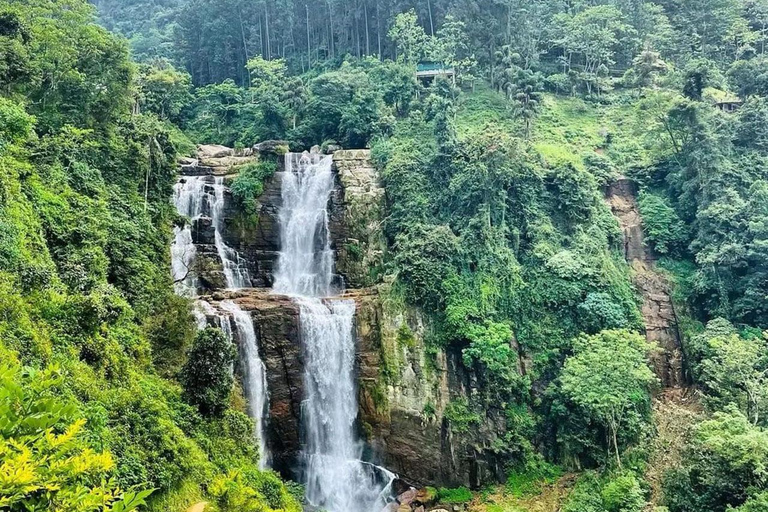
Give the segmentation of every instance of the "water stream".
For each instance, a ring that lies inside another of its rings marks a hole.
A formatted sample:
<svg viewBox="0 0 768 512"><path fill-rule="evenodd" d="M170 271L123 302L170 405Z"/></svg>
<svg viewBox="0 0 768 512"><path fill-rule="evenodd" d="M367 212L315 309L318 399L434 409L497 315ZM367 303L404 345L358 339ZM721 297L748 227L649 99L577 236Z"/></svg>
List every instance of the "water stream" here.
<svg viewBox="0 0 768 512"><path fill-rule="evenodd" d="M266 368L259 354L256 336L251 316L232 301L224 301L220 304L220 308L230 314L235 324L237 336L240 342L240 350L243 367L244 392L248 403L250 417L254 419L256 430L255 434L259 442L260 454L259 465L262 470L269 465L269 453L266 443L265 426L268 416L268 400L266 372Z"/></svg>
<svg viewBox="0 0 768 512"><path fill-rule="evenodd" d="M333 285L333 252L330 246L327 205L333 188L332 157L306 153L302 154L289 153L285 157L286 172L283 178L280 220L280 250L273 292L291 295L300 308L300 327L305 359L304 378L305 398L302 404L302 422L305 438L304 452L306 495L310 504L331 512L378 512L386 505L394 475L387 470L361 460L363 445L356 436L357 398L355 379L355 342L353 334L355 307L354 301L331 297L339 292Z"/></svg>
<svg viewBox="0 0 768 512"><path fill-rule="evenodd" d="M213 184L208 176L188 176L181 179L174 187L173 202L180 214L189 218L191 223L182 228L176 227L174 231L175 235L172 247L172 271L177 293L187 296L195 296L197 289L197 281L191 269L196 254L190 225L202 217L210 217L214 232L214 244L223 268L227 288L235 290L250 286L250 278L245 261L237 251L227 245L222 234L224 227L225 186L223 177L213 177Z"/></svg>
<svg viewBox="0 0 768 512"><path fill-rule="evenodd" d="M171 248L172 272L176 294L192 298L197 298L199 281L194 271L194 261L198 251L193 240L191 224L203 217L209 217L214 230L214 244L223 269L227 288L233 290L250 287L250 277L244 260L237 251L227 245L223 238L225 196L226 188L223 177L200 176L185 176L175 185L173 200L179 214L188 217L191 222L182 227L174 227L174 241ZM232 301L222 301L217 309L211 304L199 298L195 301L193 310L198 328L203 330L208 324L208 319L212 317L230 342L239 341L243 375L244 390L248 403L249 413L256 426L255 434L260 446L260 465L263 469L268 464L269 456L265 441L265 427L268 416L268 393L265 366L259 355L256 333L250 315Z"/></svg>

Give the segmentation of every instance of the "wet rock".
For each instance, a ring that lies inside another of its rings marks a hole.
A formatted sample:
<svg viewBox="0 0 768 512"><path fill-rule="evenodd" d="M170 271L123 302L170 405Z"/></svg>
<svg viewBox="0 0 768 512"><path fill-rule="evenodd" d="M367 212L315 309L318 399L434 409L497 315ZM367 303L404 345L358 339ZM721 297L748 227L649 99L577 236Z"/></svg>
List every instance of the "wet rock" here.
<svg viewBox="0 0 768 512"><path fill-rule="evenodd" d="M636 198L637 186L634 181L622 176L609 186L606 192L606 198L622 229L624 241L624 251L626 260L633 268L633 281L643 298L641 312L644 322L647 340L658 345L662 349L652 354L651 359L657 376L666 388L686 386L685 375L683 369L683 357L676 316L670 296L669 285L665 277L655 270L654 256L651 250L645 243L642 222Z"/></svg>
<svg viewBox="0 0 768 512"><path fill-rule="evenodd" d="M199 217L192 222L192 241L197 245L215 245L215 228L211 218L207 217Z"/></svg>
<svg viewBox="0 0 768 512"><path fill-rule="evenodd" d="M413 502L417 495L417 489L412 488L402 493L397 497L397 501L402 504L409 505Z"/></svg>
<svg viewBox="0 0 768 512"><path fill-rule="evenodd" d="M343 149L342 146L335 144L328 144L325 149L325 153L328 154L333 154Z"/></svg>
<svg viewBox="0 0 768 512"><path fill-rule="evenodd" d="M411 512L412 509L411 509L410 505L404 504L402 504L398 507L397 512Z"/></svg>
<svg viewBox="0 0 768 512"><path fill-rule="evenodd" d="M414 512L425 512L425 510L424 506L419 506L414 509Z"/></svg>
<svg viewBox="0 0 768 512"><path fill-rule="evenodd" d="M203 298L216 308L219 301L232 300L251 316L258 341L260 356L265 365L269 392L269 420L266 431L266 443L272 456L272 467L286 477L297 479L301 476L295 472L299 467L301 447L300 430L301 404L303 396L303 357L300 340L299 308L289 297L273 295L269 289L248 289L233 291L222 290Z"/></svg>

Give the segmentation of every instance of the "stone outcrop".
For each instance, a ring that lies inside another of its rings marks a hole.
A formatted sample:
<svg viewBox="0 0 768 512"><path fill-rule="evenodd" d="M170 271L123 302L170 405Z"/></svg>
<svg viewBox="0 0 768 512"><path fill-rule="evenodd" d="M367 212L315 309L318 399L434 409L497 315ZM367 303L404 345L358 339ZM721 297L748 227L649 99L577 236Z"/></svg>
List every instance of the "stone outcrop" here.
<svg viewBox="0 0 768 512"><path fill-rule="evenodd" d="M300 464L299 458L301 443L300 431L301 401L303 397L303 357L300 340L299 307L289 297L272 295L270 289L252 289L242 291L217 293L205 299L215 306L221 300L230 299L251 315L259 345L260 356L266 367L269 396L269 422L267 426L267 445L272 455L272 467L286 476L297 478L296 471Z"/></svg>
<svg viewBox="0 0 768 512"><path fill-rule="evenodd" d="M207 175L216 176L223 176L237 174L237 167L253 162L257 160L257 156L250 150L237 151L231 148L225 146L215 145L199 145L197 148L197 159L191 159L185 158L180 160L181 172L184 175L195 176L203 176Z"/></svg>
<svg viewBox="0 0 768 512"><path fill-rule="evenodd" d="M641 218L636 200L637 188L635 182L623 176L610 185L607 191L607 200L622 229L624 242L624 255L633 270L633 281L643 300L641 311L645 326L646 339L658 345L659 349L652 357L654 369L663 386L667 388L684 386L683 357L677 319L670 296L670 287L666 278L655 269L654 255L651 250L644 242Z"/></svg>
<svg viewBox="0 0 768 512"><path fill-rule="evenodd" d="M336 171L338 193L334 194L335 205L332 210L331 235L336 251L336 269L343 277L347 286L354 288L370 286L376 282L381 266L386 245L381 226L384 215L385 199L384 190L379 183L378 174L372 163L369 150L338 150L333 153L334 170Z"/></svg>

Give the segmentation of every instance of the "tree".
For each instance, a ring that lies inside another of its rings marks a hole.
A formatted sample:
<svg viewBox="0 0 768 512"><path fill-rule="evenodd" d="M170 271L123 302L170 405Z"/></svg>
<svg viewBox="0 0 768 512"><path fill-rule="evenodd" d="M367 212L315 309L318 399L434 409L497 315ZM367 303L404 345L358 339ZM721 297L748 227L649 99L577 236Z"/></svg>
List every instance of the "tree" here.
<svg viewBox="0 0 768 512"><path fill-rule="evenodd" d="M735 61L730 67L727 72L727 76L734 88L742 99L747 99L752 96L756 95L765 96L768 92L768 58L761 57L753 59Z"/></svg>
<svg viewBox="0 0 768 512"><path fill-rule="evenodd" d="M693 338L688 349L696 376L707 396L707 402L715 409L722 409L730 403L735 404L740 408L753 424L759 424L762 418L762 413L768 405L768 344L765 337L750 336L744 337L725 319L719 318L709 322L705 331Z"/></svg>
<svg viewBox="0 0 768 512"><path fill-rule="evenodd" d="M555 19L559 36L556 43L563 48L566 58L566 69L571 70L573 56L581 56L581 72L589 95L594 87L599 95L603 86L599 78L606 75L608 70L615 62L614 57L618 47L626 39L634 34L634 29L625 23L625 19L621 12L615 7L610 5L602 5L587 8L572 15L564 13L558 14Z"/></svg>
<svg viewBox="0 0 768 512"><path fill-rule="evenodd" d="M715 412L712 418L697 425L691 444L684 451L681 467L666 474L664 479L665 503L671 512L725 512L744 505L744 511L763 510L755 504L761 500L761 495L768 491L768 481L765 474L765 468L768 464L768 432L751 424L746 417L734 407L728 407L723 411Z"/></svg>
<svg viewBox="0 0 768 512"><path fill-rule="evenodd" d="M433 42L433 59L454 70L456 78L462 83L474 84L475 78L473 74L474 70L477 66L477 61L468 44L465 24L450 14L445 20L442 26L437 32Z"/></svg>
<svg viewBox="0 0 768 512"><path fill-rule="evenodd" d="M525 137L529 139L533 121L541 106L541 101L543 97L543 83L540 75L529 70L521 70L518 74L514 87L515 91L514 94L515 106L514 110L516 117L523 120Z"/></svg>
<svg viewBox="0 0 768 512"><path fill-rule="evenodd" d="M169 120L178 124L183 123L180 114L192 102L191 85L191 78L187 73L178 71L167 61L159 60L149 65L141 66L137 82L139 93L137 99L139 109L143 108L150 112L155 113L161 120Z"/></svg>
<svg viewBox="0 0 768 512"><path fill-rule="evenodd" d="M418 23L416 12L411 10L397 15L388 34L390 39L395 42L398 52L398 59L410 65L414 65L426 57L431 53L432 38L426 34L424 30Z"/></svg>
<svg viewBox="0 0 768 512"><path fill-rule="evenodd" d="M198 333L181 373L181 379L187 400L192 404L197 406L202 414L208 416L219 416L227 407L234 380L232 368L236 355L236 350L231 341L226 338L220 329L208 327Z"/></svg>
<svg viewBox="0 0 768 512"><path fill-rule="evenodd" d="M579 413L585 415L604 427L609 434L609 448L613 448L617 464L621 467L620 438L626 439L635 436L649 413L650 391L656 380L648 365L647 357L650 347L642 336L623 330L609 330L591 336L583 335L574 341L573 354L566 359L558 383L558 390L561 398L578 407Z"/></svg>

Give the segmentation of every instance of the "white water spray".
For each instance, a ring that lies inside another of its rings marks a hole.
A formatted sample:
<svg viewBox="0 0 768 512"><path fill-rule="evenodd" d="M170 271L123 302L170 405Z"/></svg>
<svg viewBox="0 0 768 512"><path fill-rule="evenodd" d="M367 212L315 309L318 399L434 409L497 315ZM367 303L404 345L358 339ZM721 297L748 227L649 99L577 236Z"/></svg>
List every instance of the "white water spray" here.
<svg viewBox="0 0 768 512"><path fill-rule="evenodd" d="M330 295L333 272L333 253L330 247L328 232L328 214L326 206L334 184L332 169L332 157L305 153L300 155L288 152L285 157L285 171L282 183L282 205L279 212L280 238L280 249L273 288L276 293L314 297Z"/></svg>
<svg viewBox="0 0 768 512"><path fill-rule="evenodd" d="M378 512L386 505L394 475L385 469L361 461L362 445L356 437L357 397L355 382L355 344L353 335L354 301L338 299L320 299L333 294L333 254L329 242L327 204L333 188L332 157L305 153L301 155L288 153L285 158L286 172L283 179L280 236L281 247L273 291L294 296L300 308L301 333L305 356L304 382L306 396L302 406L302 419L306 437L304 453L307 500L313 505L332 512Z"/></svg>
<svg viewBox="0 0 768 512"><path fill-rule="evenodd" d="M233 249L225 243L222 233L224 226L224 202L225 186L223 177L214 177L212 184L208 176L188 176L179 181L174 187L174 195L173 200L178 212L194 221L202 217L210 217L214 230L214 243L221 261L228 289L238 289L250 286L250 277L243 258ZM198 283L191 270L196 251L193 245L191 227L188 225L183 228L175 228L175 237L172 247L172 268L177 294L194 297Z"/></svg>
<svg viewBox="0 0 768 512"><path fill-rule="evenodd" d="M235 323L237 334L240 344L243 370L244 390L248 402L249 414L256 423L256 435L259 441L260 455L259 465L261 469L266 468L269 460L269 453L266 445L265 428L268 415L268 399L266 373L266 368L259 354L256 336L252 320L249 314L241 309L238 305L231 301L225 301L220 304L221 309L229 313Z"/></svg>

